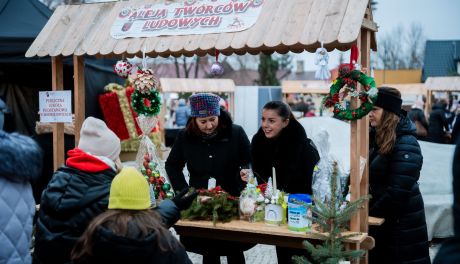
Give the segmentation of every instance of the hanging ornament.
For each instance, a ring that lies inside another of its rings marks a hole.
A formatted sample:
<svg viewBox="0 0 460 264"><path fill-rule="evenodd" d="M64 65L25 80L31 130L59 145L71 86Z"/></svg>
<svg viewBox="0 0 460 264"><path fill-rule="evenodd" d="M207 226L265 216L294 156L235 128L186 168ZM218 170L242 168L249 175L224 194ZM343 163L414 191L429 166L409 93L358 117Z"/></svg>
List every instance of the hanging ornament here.
<svg viewBox="0 0 460 264"><path fill-rule="evenodd" d="M316 50L315 55L315 65L319 66L316 72L315 73L315 78L321 80L328 80L331 76L330 72L328 69L328 64L329 56L327 51L323 46L323 42L321 42L321 47Z"/></svg>
<svg viewBox="0 0 460 264"><path fill-rule="evenodd" d="M150 69L142 69L136 76L133 81L134 86L136 90L143 94L147 94L151 92L153 90L157 90L158 86L159 88L159 83L157 78L153 75L153 71Z"/></svg>
<svg viewBox="0 0 460 264"><path fill-rule="evenodd" d="M118 75L123 78L127 78L131 72L133 68L133 65L126 59L122 59L124 60L119 60L114 66L114 72Z"/></svg>
<svg viewBox="0 0 460 264"><path fill-rule="evenodd" d="M223 65L219 62L218 61L219 51L216 49L215 55L216 59L215 63L212 64L211 69L211 74L215 76L219 76L223 74L224 73L224 69Z"/></svg>

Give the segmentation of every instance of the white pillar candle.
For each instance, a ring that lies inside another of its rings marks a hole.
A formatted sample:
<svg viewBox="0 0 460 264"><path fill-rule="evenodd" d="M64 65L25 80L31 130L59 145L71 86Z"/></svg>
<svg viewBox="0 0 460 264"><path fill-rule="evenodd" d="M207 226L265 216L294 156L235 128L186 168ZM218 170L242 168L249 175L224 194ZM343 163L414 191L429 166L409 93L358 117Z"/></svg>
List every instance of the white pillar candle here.
<svg viewBox="0 0 460 264"><path fill-rule="evenodd" d="M276 174L275 167L272 167L272 171L273 183L273 191L275 195L277 189L277 185Z"/></svg>
<svg viewBox="0 0 460 264"><path fill-rule="evenodd" d="M216 179L211 177L208 181L208 190L214 189L216 186Z"/></svg>

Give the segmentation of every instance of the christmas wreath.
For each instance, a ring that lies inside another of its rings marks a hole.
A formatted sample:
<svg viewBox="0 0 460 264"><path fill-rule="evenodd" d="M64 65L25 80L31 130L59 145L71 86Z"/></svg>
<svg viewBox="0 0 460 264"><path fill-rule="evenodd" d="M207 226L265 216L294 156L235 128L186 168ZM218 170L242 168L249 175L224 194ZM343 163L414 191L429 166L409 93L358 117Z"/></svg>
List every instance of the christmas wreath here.
<svg viewBox="0 0 460 264"><path fill-rule="evenodd" d="M343 65L339 70L339 77L333 81L333 84L331 85L329 94L323 99L323 105L328 108L333 107L334 108L333 112L335 116L341 119L352 120L357 120L368 114L372 109L376 99L378 90L375 86L375 82L373 78L369 77L362 72L357 70L351 70L350 65ZM353 97L359 97L361 104L357 109L350 109L342 105L341 99L345 98L348 94ZM358 82L363 86L364 90L358 92L357 87Z"/></svg>
<svg viewBox="0 0 460 264"><path fill-rule="evenodd" d="M143 93L137 89L133 92L132 97L132 109L139 114L147 116L153 116L157 115L160 111L161 101L159 93L157 90L151 90L145 93Z"/></svg>
<svg viewBox="0 0 460 264"><path fill-rule="evenodd" d="M197 199L193 201L192 205L186 210L182 211L181 215L183 219L196 220L212 220L214 225L215 225L217 221L228 222L239 215L238 206L238 198L232 196L220 188L220 186L218 186L213 189L208 190L200 189Z"/></svg>

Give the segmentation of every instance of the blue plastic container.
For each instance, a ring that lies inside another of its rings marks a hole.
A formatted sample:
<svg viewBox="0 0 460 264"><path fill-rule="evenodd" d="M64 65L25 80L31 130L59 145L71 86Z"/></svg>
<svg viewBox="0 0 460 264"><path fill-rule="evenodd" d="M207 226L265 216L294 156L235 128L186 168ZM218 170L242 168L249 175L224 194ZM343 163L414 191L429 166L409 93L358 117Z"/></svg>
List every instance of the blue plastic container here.
<svg viewBox="0 0 460 264"><path fill-rule="evenodd" d="M311 208L312 200L310 195L306 194L290 194L288 200L288 230L302 232L308 231L311 227L311 220L306 217L311 217Z"/></svg>

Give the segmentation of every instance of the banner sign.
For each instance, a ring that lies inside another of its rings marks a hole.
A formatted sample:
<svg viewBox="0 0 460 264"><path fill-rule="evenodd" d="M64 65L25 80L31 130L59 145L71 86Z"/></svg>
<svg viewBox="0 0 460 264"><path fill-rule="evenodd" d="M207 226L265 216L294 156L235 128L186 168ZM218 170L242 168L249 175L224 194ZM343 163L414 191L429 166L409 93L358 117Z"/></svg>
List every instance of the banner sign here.
<svg viewBox="0 0 460 264"><path fill-rule="evenodd" d="M116 39L121 39L129 37L151 37L163 35L181 35L202 34L232 32L242 31L247 29L254 25L260 14L264 0L188 0L183 2L178 2L158 4L147 4L137 8L129 7L125 8L118 13L111 29L111 36Z"/></svg>
<svg viewBox="0 0 460 264"><path fill-rule="evenodd" d="M72 121L71 95L71 91L46 91L44 92L39 92L39 108L40 122L49 123L71 123Z"/></svg>

